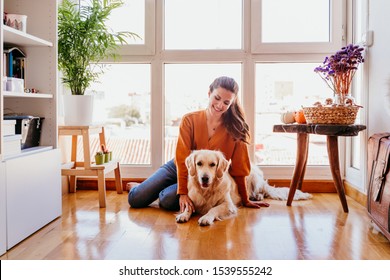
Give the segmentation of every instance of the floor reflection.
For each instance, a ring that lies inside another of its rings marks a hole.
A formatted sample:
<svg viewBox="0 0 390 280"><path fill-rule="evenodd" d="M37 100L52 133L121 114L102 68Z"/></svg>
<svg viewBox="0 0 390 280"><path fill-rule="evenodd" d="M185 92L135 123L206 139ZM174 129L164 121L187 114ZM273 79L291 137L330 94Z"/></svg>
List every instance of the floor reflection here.
<svg viewBox="0 0 390 280"><path fill-rule="evenodd" d="M197 222L199 216L195 215L188 223L176 224L174 212L159 209L157 204L141 209L131 209L127 202L127 192L120 196L114 191L107 191L107 208L99 208L97 191L79 191L75 194L64 196L62 216L16 246L4 255L0 259L35 259L132 260L270 260L363 260L390 259L390 242L381 235L372 231L366 209L348 198L350 213L343 213L337 194L315 194L313 199L308 201L295 201L291 207L287 207L284 201L269 201L271 207L258 209L240 208L236 217L222 221L216 221L212 226L200 227Z"/></svg>

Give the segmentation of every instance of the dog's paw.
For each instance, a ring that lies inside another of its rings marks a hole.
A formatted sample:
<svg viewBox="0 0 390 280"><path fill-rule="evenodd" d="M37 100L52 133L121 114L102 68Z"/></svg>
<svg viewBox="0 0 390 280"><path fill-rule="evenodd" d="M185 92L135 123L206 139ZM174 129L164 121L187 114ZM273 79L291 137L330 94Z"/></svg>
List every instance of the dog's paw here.
<svg viewBox="0 0 390 280"><path fill-rule="evenodd" d="M251 199L255 201L260 201L264 200L264 195L260 193L257 194Z"/></svg>
<svg viewBox="0 0 390 280"><path fill-rule="evenodd" d="M228 209L228 214L227 212L226 218L230 218L229 217L237 214L237 207L235 205L231 205Z"/></svg>
<svg viewBox="0 0 390 280"><path fill-rule="evenodd" d="M294 196L294 200L307 200L312 198L313 196L312 194L300 191L301 190L296 190L296 192Z"/></svg>
<svg viewBox="0 0 390 280"><path fill-rule="evenodd" d="M188 222L191 216L191 213L186 211L185 211L181 213L176 216L176 222L179 223L184 223Z"/></svg>
<svg viewBox="0 0 390 280"><path fill-rule="evenodd" d="M202 216L198 221L198 224L201 226L208 226L212 224L213 224L214 219L215 218L211 216L206 214L207 215Z"/></svg>

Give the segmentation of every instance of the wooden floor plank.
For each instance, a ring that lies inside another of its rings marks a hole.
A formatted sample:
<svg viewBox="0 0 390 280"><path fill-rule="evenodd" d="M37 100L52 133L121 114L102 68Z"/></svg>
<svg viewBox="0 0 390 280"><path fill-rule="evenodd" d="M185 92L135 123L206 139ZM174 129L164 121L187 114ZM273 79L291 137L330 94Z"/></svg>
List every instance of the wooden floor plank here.
<svg viewBox="0 0 390 280"><path fill-rule="evenodd" d="M336 193L315 193L313 199L308 201L294 201L291 207L286 206L284 201L266 200L272 205L268 208L254 209L240 208L236 217L223 221L218 221L208 227L200 227L197 223L198 216L193 217L188 223L180 224L175 222L175 213L159 209L157 203L143 209L130 209L127 202L127 192L118 195L115 191L107 191L107 208L99 208L97 191L78 190L77 192L63 195L63 212L62 216L17 245L2 256L0 260L43 260L47 259L60 260L74 259L89 260L129 260L133 259L144 260L210 260L248 260L371 260L390 259L390 242L381 234L373 231L370 220L364 207L347 197L350 213L344 213Z"/></svg>

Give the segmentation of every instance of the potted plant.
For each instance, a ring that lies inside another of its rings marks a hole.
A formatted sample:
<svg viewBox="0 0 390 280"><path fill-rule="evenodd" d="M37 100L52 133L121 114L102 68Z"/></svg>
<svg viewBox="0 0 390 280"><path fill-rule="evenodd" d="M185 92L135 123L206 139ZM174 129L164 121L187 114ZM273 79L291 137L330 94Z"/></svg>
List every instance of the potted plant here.
<svg viewBox="0 0 390 280"><path fill-rule="evenodd" d="M124 44L127 38L139 39L138 35L132 32L115 32L107 26L107 22L113 10L123 6L123 1L97 0L89 0L87 5L81 5L70 0L63 0L58 9L58 65L59 69L62 73L62 82L70 89L71 95L64 95L65 123L71 125L75 122L79 123L86 122L91 122L92 116L92 105L88 105L83 104L80 97L91 99L92 96L85 95L85 92L92 82L96 81L104 71L104 66L98 63L105 59L118 57L117 51L120 44ZM69 108L77 110L77 108L84 112L88 112L90 116L88 120L82 121L79 117L75 116L74 110L69 114L65 111ZM67 104L69 96L73 99L77 99L75 104ZM89 100L92 104L94 100Z"/></svg>
<svg viewBox="0 0 390 280"><path fill-rule="evenodd" d="M101 150L104 156L104 159L105 163L106 163L112 160L112 151L109 151L103 143L101 146Z"/></svg>
<svg viewBox="0 0 390 280"><path fill-rule="evenodd" d="M104 152L98 151L97 153L96 151L95 158L95 163L98 165L104 164L105 160L104 161L105 157L103 153Z"/></svg>

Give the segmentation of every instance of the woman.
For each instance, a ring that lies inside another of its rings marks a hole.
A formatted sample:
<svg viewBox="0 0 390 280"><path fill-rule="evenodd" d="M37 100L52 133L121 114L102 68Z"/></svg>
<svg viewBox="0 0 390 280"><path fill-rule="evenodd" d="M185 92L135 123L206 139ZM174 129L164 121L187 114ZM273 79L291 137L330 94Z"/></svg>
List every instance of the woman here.
<svg viewBox="0 0 390 280"><path fill-rule="evenodd" d="M181 122L175 158L162 166L150 177L141 184L130 189L128 199L130 206L134 208L146 207L158 198L160 207L171 210L183 212L186 208L193 212L195 211L192 201L188 196L187 184L188 180L188 171L185 164L185 160L192 150L209 149L223 152L227 160L232 160L229 172L237 183L243 206L257 208L270 205L264 202L250 201L247 194L245 177L250 174L250 163L248 151L249 136L249 127L245 121L243 111L238 98L238 84L231 78L223 76L215 79L209 88L209 103L207 109L190 113L184 115Z"/></svg>

